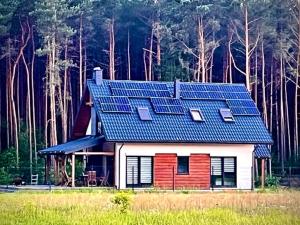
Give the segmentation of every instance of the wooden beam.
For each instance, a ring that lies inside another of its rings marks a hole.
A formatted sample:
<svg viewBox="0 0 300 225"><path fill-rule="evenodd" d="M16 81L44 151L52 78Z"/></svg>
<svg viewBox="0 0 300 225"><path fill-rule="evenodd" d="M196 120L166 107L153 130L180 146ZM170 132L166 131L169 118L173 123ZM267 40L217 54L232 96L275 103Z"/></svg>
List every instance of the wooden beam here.
<svg viewBox="0 0 300 225"><path fill-rule="evenodd" d="M99 155L110 156L114 156L114 152L75 152L74 155Z"/></svg>
<svg viewBox="0 0 300 225"><path fill-rule="evenodd" d="M75 154L72 154L72 187L75 187Z"/></svg>
<svg viewBox="0 0 300 225"><path fill-rule="evenodd" d="M261 160L261 185L263 189L265 185L265 160L263 157Z"/></svg>

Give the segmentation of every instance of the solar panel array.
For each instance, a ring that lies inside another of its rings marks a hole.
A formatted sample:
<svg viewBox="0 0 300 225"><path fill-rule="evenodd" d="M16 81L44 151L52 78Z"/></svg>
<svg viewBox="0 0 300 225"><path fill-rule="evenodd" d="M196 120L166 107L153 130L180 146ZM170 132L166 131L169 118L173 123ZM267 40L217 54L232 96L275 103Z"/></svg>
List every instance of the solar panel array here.
<svg viewBox="0 0 300 225"><path fill-rule="evenodd" d="M101 110L104 112L110 112L127 113L131 113L132 111L132 109L128 98L126 97L118 97L112 96L114 97L108 96L104 96L102 97L98 97L98 100L100 104Z"/></svg>
<svg viewBox="0 0 300 225"><path fill-rule="evenodd" d="M230 85L222 85L200 84L181 84L181 97L184 99L200 99L217 100L238 99L251 99L251 97L244 86Z"/></svg>
<svg viewBox="0 0 300 225"><path fill-rule="evenodd" d="M168 114L184 114L184 109L180 100L175 98L151 98L151 102L155 112L157 113Z"/></svg>
<svg viewBox="0 0 300 225"><path fill-rule="evenodd" d="M234 116L235 115L260 115L260 113L257 108L255 104L252 100L227 100L226 102L228 106L231 110Z"/></svg>
<svg viewBox="0 0 300 225"><path fill-rule="evenodd" d="M154 83L134 82L110 82L110 86L111 90L113 96L121 96L149 98L150 97L171 97L170 91L168 89L167 85L163 83Z"/></svg>

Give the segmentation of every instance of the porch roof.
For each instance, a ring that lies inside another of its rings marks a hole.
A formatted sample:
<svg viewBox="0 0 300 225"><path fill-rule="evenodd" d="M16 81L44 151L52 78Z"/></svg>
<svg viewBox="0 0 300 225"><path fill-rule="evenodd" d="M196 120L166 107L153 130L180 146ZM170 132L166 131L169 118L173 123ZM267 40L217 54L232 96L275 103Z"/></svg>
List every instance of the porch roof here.
<svg viewBox="0 0 300 225"><path fill-rule="evenodd" d="M271 153L267 145L259 144L261 145L256 145L254 152L255 159L256 158L271 158Z"/></svg>
<svg viewBox="0 0 300 225"><path fill-rule="evenodd" d="M104 139L104 136L85 136L85 137L67 142L62 144L43 149L39 151L39 154L46 155L51 155L68 154L82 150L88 148L95 146L101 143L101 140Z"/></svg>

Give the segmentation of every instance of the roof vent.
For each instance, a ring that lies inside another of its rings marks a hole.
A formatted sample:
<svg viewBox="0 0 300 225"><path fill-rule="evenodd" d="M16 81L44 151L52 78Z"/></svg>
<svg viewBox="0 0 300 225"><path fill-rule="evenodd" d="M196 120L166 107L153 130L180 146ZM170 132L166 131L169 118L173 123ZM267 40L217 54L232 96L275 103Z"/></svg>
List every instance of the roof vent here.
<svg viewBox="0 0 300 225"><path fill-rule="evenodd" d="M180 97L180 80L178 79L176 79L174 83L174 94L175 98L179 99Z"/></svg>
<svg viewBox="0 0 300 225"><path fill-rule="evenodd" d="M99 67L95 67L93 70L93 79L94 79L96 84L99 85L101 85L103 82L103 70Z"/></svg>
<svg viewBox="0 0 300 225"><path fill-rule="evenodd" d="M231 110L227 108L221 108L220 111L219 111L222 117L225 122L234 122L234 120Z"/></svg>

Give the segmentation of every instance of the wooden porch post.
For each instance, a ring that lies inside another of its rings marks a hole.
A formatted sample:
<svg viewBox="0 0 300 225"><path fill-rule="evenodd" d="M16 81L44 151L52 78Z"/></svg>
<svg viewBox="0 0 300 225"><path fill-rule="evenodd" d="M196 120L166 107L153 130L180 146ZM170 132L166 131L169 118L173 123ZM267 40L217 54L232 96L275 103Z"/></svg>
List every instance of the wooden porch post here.
<svg viewBox="0 0 300 225"><path fill-rule="evenodd" d="M261 185L263 189L265 185L265 160L263 157L261 160Z"/></svg>
<svg viewBox="0 0 300 225"><path fill-rule="evenodd" d="M72 187L75 187L75 154L72 154Z"/></svg>
<svg viewBox="0 0 300 225"><path fill-rule="evenodd" d="M49 184L48 183L50 180L50 176L51 160L51 156L49 155L47 155L45 161L45 168L46 166L45 171L45 184Z"/></svg>
<svg viewBox="0 0 300 225"><path fill-rule="evenodd" d="M55 181L56 186L59 182L59 160L58 156L54 156L54 167Z"/></svg>
<svg viewBox="0 0 300 225"><path fill-rule="evenodd" d="M272 162L270 157L269 160L269 176L272 177Z"/></svg>

